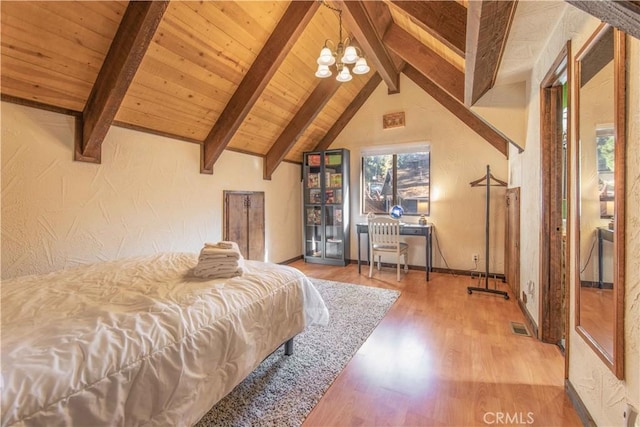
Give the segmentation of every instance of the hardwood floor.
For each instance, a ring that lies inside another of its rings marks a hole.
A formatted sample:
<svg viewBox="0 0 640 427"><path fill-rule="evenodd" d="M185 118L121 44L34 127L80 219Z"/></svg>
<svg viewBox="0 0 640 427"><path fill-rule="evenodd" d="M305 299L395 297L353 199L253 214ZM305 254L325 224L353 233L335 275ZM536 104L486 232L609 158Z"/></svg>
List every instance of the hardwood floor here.
<svg viewBox="0 0 640 427"><path fill-rule="evenodd" d="M610 356L613 354L614 316L614 297L612 289L602 289L585 287L581 287L580 304L581 309L580 314L580 323L607 352Z"/></svg>
<svg viewBox="0 0 640 427"><path fill-rule="evenodd" d="M402 294L369 338L354 356L304 422L303 426L417 426L526 425L561 426L582 425L564 390L564 359L556 346L543 343L531 337L518 336L511 332L509 321L524 322L524 317L513 298L507 301L500 296L480 293L467 294L466 287L478 285L477 279L433 272L430 283L425 282L424 272L411 271L397 283L395 269L386 268L369 279L365 270L359 276L357 266L337 267L317 265L297 261L291 264L311 277L399 290ZM507 286L499 281L498 288L507 290Z"/></svg>

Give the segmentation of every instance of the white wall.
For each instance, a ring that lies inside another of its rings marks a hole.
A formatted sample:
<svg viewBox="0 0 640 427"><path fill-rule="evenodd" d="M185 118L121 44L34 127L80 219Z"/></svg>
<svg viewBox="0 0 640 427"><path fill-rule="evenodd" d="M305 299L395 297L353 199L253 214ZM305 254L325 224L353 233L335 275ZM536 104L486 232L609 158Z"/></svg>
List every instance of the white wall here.
<svg viewBox="0 0 640 427"><path fill-rule="evenodd" d="M569 357L569 380L575 388L597 425L623 425L622 416L626 402L638 408L640 404L640 309L640 262L637 256L640 252L640 80L640 41L629 37L628 108L627 161L626 260L625 306L625 381L618 380L586 343L575 331L574 315L575 299L576 261L573 255L569 256L570 316ZM510 154L510 186L521 186L521 287L531 279L535 285L535 298L529 298L526 307L530 315L538 323L538 313L540 206L540 112L539 85L567 40L572 40L572 55L579 50L600 22L568 4L562 17L549 17L560 21L535 65L528 82L529 97L525 151L519 155L514 148ZM570 226L574 237L576 228L575 209L571 209ZM570 241L570 253L575 254L575 241ZM575 194L575 181L571 186L571 194Z"/></svg>
<svg viewBox="0 0 640 427"><path fill-rule="evenodd" d="M482 96L472 108L472 111L478 114L494 126L498 127L501 132L520 147L524 147L526 140L526 136L525 132L526 126L527 98L526 87L526 82L520 82L498 85L495 86Z"/></svg>
<svg viewBox="0 0 640 427"><path fill-rule="evenodd" d="M300 165L282 163L270 181L263 181L262 158L225 151L216 163L213 176L199 174L200 150L199 145L116 127L111 128L102 146L102 165L73 162L74 123L72 117L2 102L2 235L2 278L50 271L79 264L166 251L198 252L205 241L216 241L222 239L223 190L265 191L267 261L280 262L301 255Z"/></svg>
<svg viewBox="0 0 640 427"><path fill-rule="evenodd" d="M540 233L541 203L541 187L540 114L540 84L555 60L566 44L567 40L573 39L573 55L586 39L585 33L589 33L595 29L599 21L573 7L565 5L563 18L553 15L548 18L560 20L549 39L548 43L537 61L526 83L528 95L525 150L520 154L514 146L510 149L509 172L509 187L521 187L521 223L520 289L528 289L528 283L533 282L533 291L527 299L526 308L533 321L538 324L539 305Z"/></svg>
<svg viewBox="0 0 640 427"><path fill-rule="evenodd" d="M472 253L480 254L479 270L484 271L485 249L485 188L470 188L470 182L486 175L486 165L490 165L494 176L507 181L507 161L505 156L474 132L404 75L401 73L400 94L388 95L386 85L382 82L331 146L350 149L352 170L351 223L366 222L366 217L360 214L360 196L361 148L379 145L425 141L431 144L431 210L428 221L434 223L440 248L450 268L464 270L473 269ZM504 273L505 187L492 187L490 271ZM419 238L406 238L411 245L410 264L425 266L424 240ZM382 129L383 114L404 111L406 124L405 128ZM434 267L446 267L444 260L440 257L434 240ZM351 259L357 259L355 225L352 230ZM404 216L403 220L407 222L417 222L418 217ZM364 247L361 255L366 256Z"/></svg>

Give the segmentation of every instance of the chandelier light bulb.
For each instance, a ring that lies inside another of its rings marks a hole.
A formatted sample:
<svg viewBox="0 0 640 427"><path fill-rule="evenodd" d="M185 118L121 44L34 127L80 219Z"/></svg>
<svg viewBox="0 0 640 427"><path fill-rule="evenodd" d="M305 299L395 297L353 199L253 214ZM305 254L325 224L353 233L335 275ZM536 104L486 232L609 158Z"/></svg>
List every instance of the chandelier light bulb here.
<svg viewBox="0 0 640 427"><path fill-rule="evenodd" d="M339 36L337 44L330 39L326 39L323 47L317 60L318 67L314 75L319 78L326 78L332 76L331 66L335 65L337 73L336 80L340 82L346 82L351 81L353 77L351 73L356 74L365 74L369 72L370 68L365 59L358 55L359 48L351 45L352 40L349 36L343 39L342 28L342 10L331 6L323 0L320 0L323 6L337 13L339 23L338 28ZM351 71L346 63L353 67ZM329 48L330 44L334 49Z"/></svg>
<svg viewBox="0 0 640 427"><path fill-rule="evenodd" d="M352 80L352 75L351 75L348 67L347 66L343 66L336 78L337 81L342 82L347 82L351 80Z"/></svg>
<svg viewBox="0 0 640 427"><path fill-rule="evenodd" d="M357 61L355 65L352 70L354 74L365 74L369 72L370 68L367 63L365 58L364 57L360 57Z"/></svg>
<svg viewBox="0 0 640 427"><path fill-rule="evenodd" d="M333 74L330 70L328 65L319 65L317 70L315 74L316 77L321 78L326 78L331 76Z"/></svg>
<svg viewBox="0 0 640 427"><path fill-rule="evenodd" d="M335 62L335 58L333 54L329 48L325 46L321 51L320 55L317 60L317 64L319 65L323 65L328 66L333 65Z"/></svg>
<svg viewBox="0 0 640 427"><path fill-rule="evenodd" d="M346 64L354 64L359 58L357 54L356 48L352 46L347 46L345 50L344 55L342 58L342 62Z"/></svg>

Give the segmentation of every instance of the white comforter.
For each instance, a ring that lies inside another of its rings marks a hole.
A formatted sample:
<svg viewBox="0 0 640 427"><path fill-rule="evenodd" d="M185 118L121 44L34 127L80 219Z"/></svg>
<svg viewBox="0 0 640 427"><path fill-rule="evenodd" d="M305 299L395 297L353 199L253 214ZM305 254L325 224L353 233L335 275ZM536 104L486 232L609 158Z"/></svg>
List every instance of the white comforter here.
<svg viewBox="0 0 640 427"><path fill-rule="evenodd" d="M173 253L109 262L38 276L30 276L4 281L2 285L2 370L1 374L2 425L81 426L150 425L192 425L234 387L280 344L313 323L327 324L328 312L318 292L301 272L291 267L247 261L245 276L229 279L204 280L193 277L191 271L197 262L197 254L177 254Z"/></svg>

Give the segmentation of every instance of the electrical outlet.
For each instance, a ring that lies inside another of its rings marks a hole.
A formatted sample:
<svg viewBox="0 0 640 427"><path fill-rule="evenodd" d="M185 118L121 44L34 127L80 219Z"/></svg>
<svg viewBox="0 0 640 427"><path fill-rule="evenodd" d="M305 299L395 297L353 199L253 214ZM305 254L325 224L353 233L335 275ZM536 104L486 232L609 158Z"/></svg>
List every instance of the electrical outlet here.
<svg viewBox="0 0 640 427"><path fill-rule="evenodd" d="M479 258L478 254L473 254L472 257L472 261L474 262L478 262Z"/></svg>

